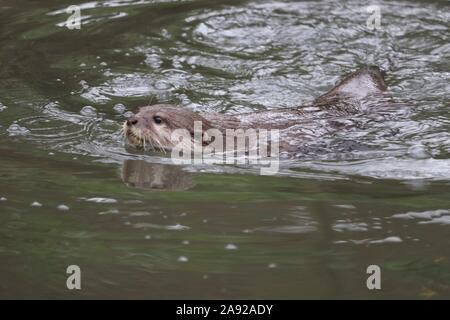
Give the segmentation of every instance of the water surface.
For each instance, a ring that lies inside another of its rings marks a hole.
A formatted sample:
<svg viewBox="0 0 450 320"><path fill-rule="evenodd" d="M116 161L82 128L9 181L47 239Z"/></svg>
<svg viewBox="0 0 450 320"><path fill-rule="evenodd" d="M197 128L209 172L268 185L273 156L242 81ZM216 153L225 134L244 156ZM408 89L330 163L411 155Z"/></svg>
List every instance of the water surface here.
<svg viewBox="0 0 450 320"><path fill-rule="evenodd" d="M18 1L0 2L0 257L0 298L448 298L450 294L450 119L448 98L450 73L449 8L447 1L381 1L381 30L368 30L366 3L358 1L113 1ZM260 176L256 168L245 166L175 166L166 155L139 152L125 147L120 134L120 124L137 106L166 101L199 111L244 112L305 105L333 86L341 76L363 65L378 65L387 71L386 81L398 108L341 119L342 123L352 123L350 130L324 135L293 158L282 162L277 176ZM66 268L73 263L82 269L82 291L66 290ZM382 290L371 291L366 288L366 268L374 263L382 269ZM63 26L68 16L66 8L74 4L81 5L82 29L70 30Z"/></svg>

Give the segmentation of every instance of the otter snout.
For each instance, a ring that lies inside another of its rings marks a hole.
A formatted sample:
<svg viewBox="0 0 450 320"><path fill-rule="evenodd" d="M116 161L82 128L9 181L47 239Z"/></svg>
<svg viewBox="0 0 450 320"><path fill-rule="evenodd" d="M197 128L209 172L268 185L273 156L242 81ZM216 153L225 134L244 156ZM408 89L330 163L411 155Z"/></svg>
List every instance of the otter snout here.
<svg viewBox="0 0 450 320"><path fill-rule="evenodd" d="M190 110L170 105L159 104L159 105L148 106L139 108L139 112L127 119L124 123L123 127L124 134L130 145L146 148L146 146L154 150L162 151L171 150L174 146L174 141L172 141L172 135L175 130L180 129L189 133L194 132L195 121L201 121L203 125L202 129L210 127L207 121L200 115Z"/></svg>
<svg viewBox="0 0 450 320"><path fill-rule="evenodd" d="M129 118L126 121L126 125L128 126L132 126L137 124L139 120L137 117L133 116Z"/></svg>

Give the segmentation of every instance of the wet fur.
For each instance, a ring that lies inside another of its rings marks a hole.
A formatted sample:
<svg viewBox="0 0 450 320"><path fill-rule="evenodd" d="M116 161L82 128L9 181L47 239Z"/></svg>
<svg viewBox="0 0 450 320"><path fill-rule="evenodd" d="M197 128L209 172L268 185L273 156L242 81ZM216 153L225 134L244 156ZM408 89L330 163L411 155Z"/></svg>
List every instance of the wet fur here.
<svg viewBox="0 0 450 320"><path fill-rule="evenodd" d="M130 126L125 123L123 129L129 143L139 147L149 147L155 150L163 151L171 148L173 144L170 139L170 133L177 129L186 129L190 133L192 142L197 143L194 139L194 121L201 121L203 131L214 128L224 133L226 129L287 129L306 121L318 118L333 117L355 114L359 111L359 104L360 100L372 95L382 94L387 89L382 71L377 67L371 66L362 68L346 76L334 87L329 91L315 100L312 104L295 108L286 108L233 115L229 115L217 113L197 113L187 109L167 104L159 104L140 108L138 112L134 118L138 120L137 126ZM155 115L163 119L163 124L159 125L153 122ZM208 138L203 136L202 146Z"/></svg>

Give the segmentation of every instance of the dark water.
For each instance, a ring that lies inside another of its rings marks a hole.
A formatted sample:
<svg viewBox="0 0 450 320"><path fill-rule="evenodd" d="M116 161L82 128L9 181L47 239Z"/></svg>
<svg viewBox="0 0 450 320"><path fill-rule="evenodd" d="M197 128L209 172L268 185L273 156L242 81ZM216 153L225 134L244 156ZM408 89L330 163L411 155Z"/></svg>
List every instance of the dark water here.
<svg viewBox="0 0 450 320"><path fill-rule="evenodd" d="M366 25L368 3L357 1L294 2L290 1L94 1L81 4L82 29L69 31L63 24L69 16L64 9L77 1L0 1L0 298L450 298L450 143L449 82L450 76L449 7L448 1L381 1L381 30L370 31ZM380 114L340 120L360 123L352 130L321 137L310 154L299 154L296 159L282 162L278 176L260 176L254 168L227 166L176 166L164 155L145 154L125 149L119 129L128 112L148 103L170 102L201 111L241 112L306 104L332 86L342 75L366 64L380 65L388 72L386 80L393 98L402 103L400 107ZM369 291L366 286L366 267L375 264L382 268L382 290ZM66 289L67 265L79 265L82 271L82 291Z"/></svg>

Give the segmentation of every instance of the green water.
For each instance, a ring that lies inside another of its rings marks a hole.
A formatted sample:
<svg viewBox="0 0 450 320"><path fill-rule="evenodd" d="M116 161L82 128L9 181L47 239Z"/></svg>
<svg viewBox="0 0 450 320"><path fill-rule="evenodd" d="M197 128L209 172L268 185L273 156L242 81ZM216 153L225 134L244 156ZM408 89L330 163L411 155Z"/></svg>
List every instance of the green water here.
<svg viewBox="0 0 450 320"><path fill-rule="evenodd" d="M0 298L200 298L204 299L231 298L406 298L437 299L450 298L450 117L448 100L450 71L449 18L450 7L446 1L381 1L381 30L368 31L365 2L219 1L58 1L18 1L0 1ZM168 102L201 111L238 112L299 105L308 102L326 91L344 74L366 64L377 64L388 70L387 83L394 98L405 103L400 113L383 121L366 121L362 129L321 139L322 152L302 155L283 163L277 176L260 176L255 168L205 165L176 166L164 155L138 152L124 147L119 128L129 112L149 103ZM69 16L64 9L73 4L81 4L82 29L68 30L63 24ZM82 290L66 289L66 267L78 264L82 273ZM382 290L367 290L367 266L378 265L381 269ZM349 140L371 145L371 149L349 150L338 146Z"/></svg>

